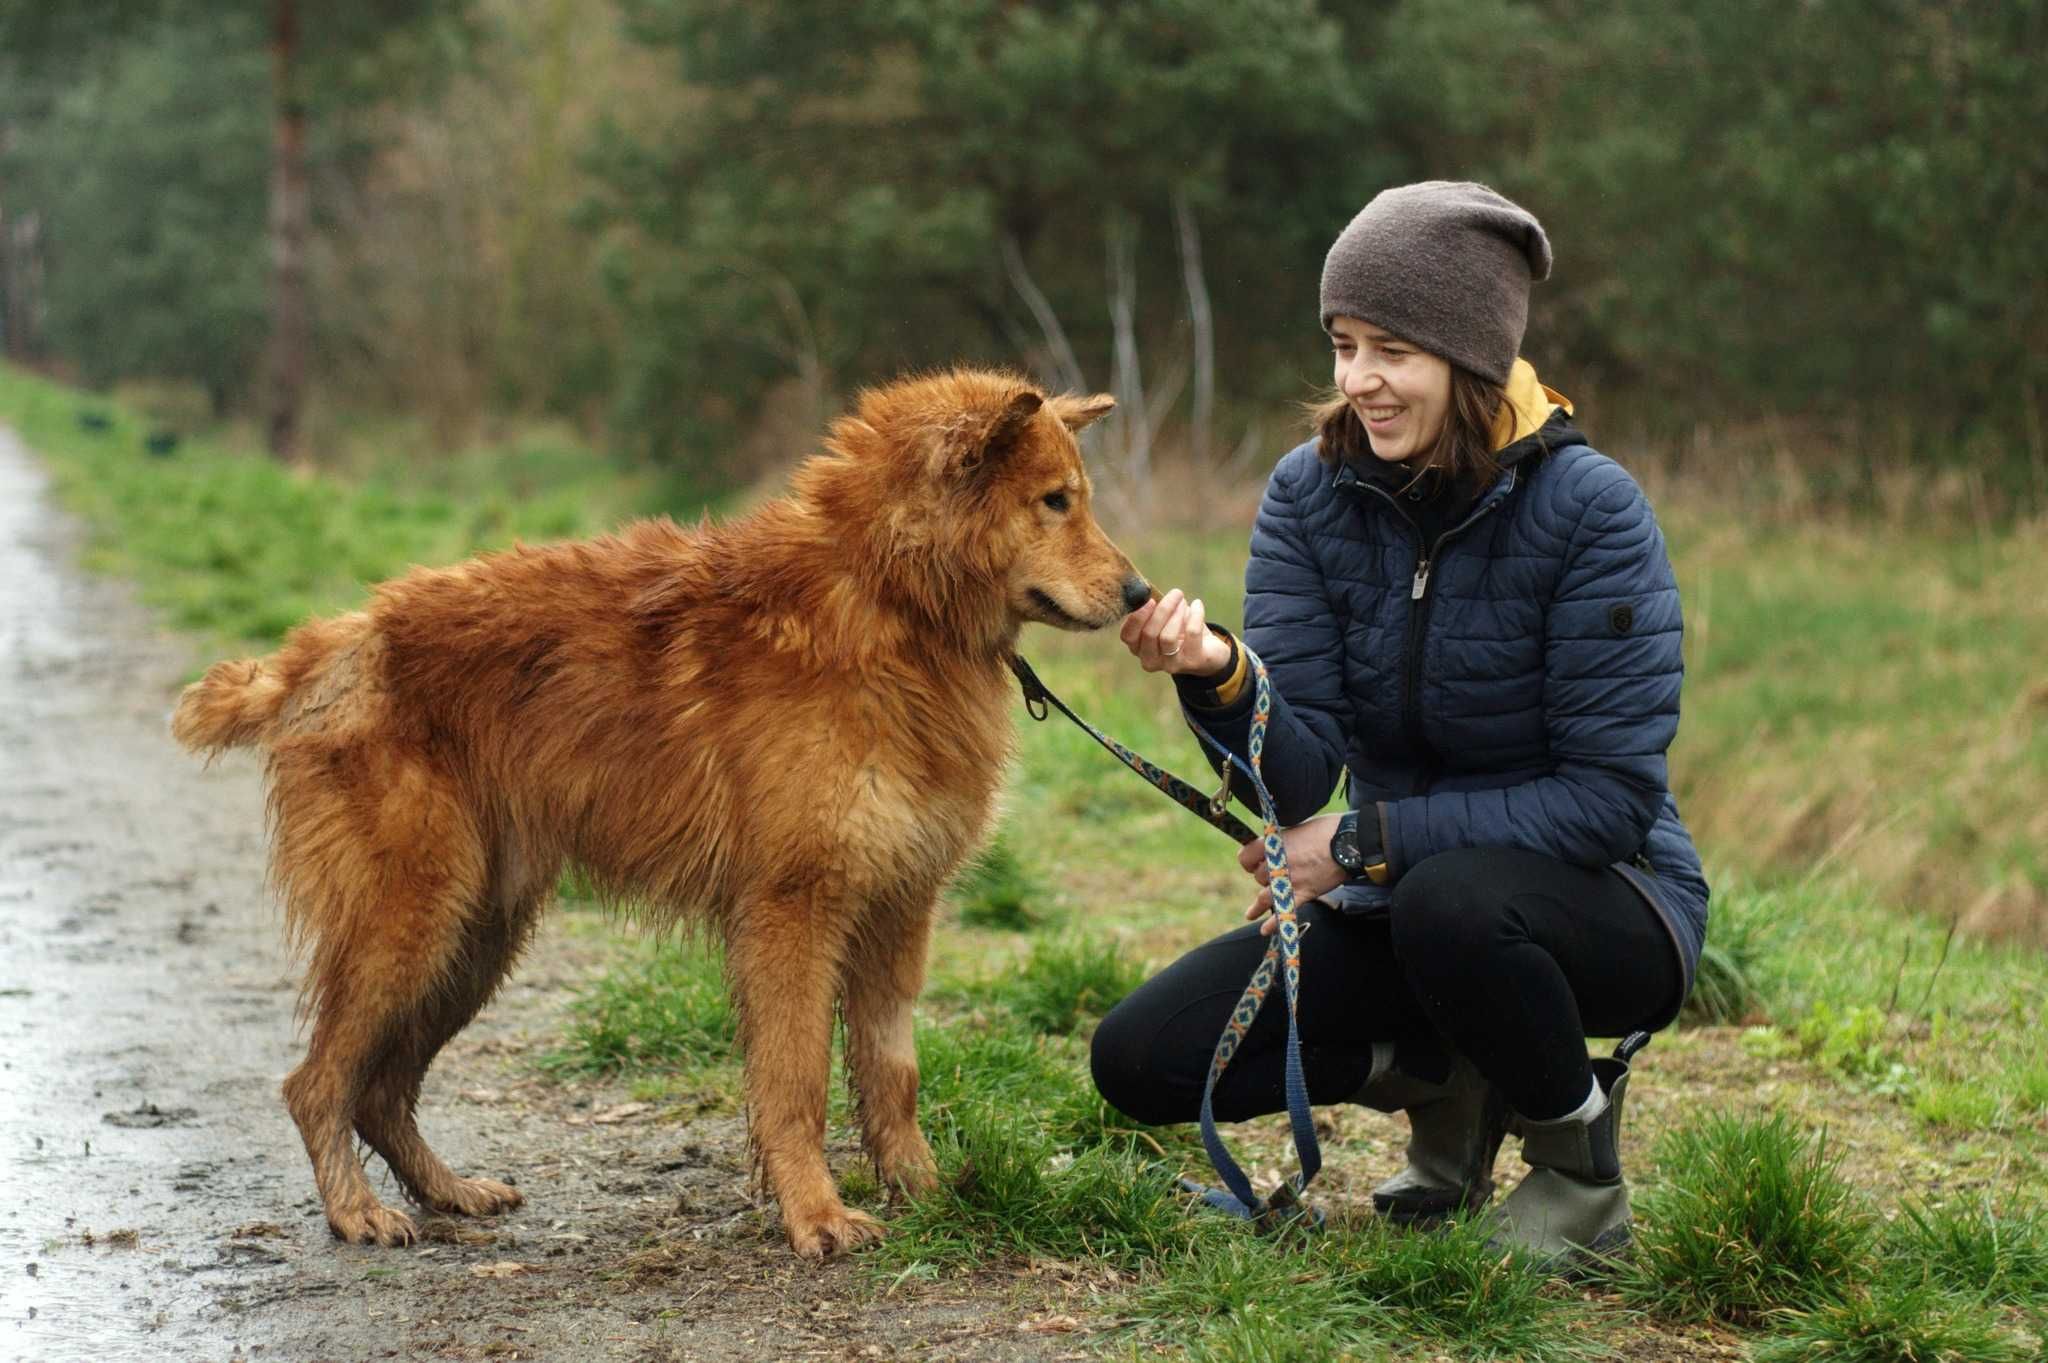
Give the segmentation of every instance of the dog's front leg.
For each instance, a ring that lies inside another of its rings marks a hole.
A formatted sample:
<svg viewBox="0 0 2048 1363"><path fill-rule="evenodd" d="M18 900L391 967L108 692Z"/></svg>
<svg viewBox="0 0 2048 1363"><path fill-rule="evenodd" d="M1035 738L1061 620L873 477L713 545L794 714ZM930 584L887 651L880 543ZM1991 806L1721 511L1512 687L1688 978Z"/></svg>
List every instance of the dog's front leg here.
<svg viewBox="0 0 2048 1363"><path fill-rule="evenodd" d="M824 1144L834 998L839 984L839 954L825 929L833 917L800 900L759 902L737 917L727 946L738 1002L751 1133L763 1175L778 1201L790 1245L803 1257L817 1261L879 1240L883 1228L873 1217L844 1207L825 1161Z"/></svg>
<svg viewBox="0 0 2048 1363"><path fill-rule="evenodd" d="M913 1004L923 985L933 908L929 902L910 908L876 906L849 954L842 987L847 1059L857 1096L864 1143L884 1184L896 1193L914 1195L930 1189L936 1181L935 1162L917 1121L919 1074L914 1042Z"/></svg>

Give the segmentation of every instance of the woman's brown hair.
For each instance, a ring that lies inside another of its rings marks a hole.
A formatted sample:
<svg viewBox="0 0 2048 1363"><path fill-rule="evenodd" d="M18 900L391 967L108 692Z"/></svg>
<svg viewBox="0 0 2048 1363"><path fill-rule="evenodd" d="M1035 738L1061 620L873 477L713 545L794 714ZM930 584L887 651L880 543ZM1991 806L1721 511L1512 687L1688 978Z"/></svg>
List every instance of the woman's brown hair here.
<svg viewBox="0 0 2048 1363"><path fill-rule="evenodd" d="M1506 400L1505 388L1454 364L1451 368L1449 409L1435 444L1407 465L1418 479L1435 469L1469 497L1485 489L1500 474L1501 466L1494 456L1494 422ZM1325 462L1333 464L1355 460L1371 468L1368 434L1349 400L1335 391L1306 407L1312 428L1318 439L1318 454Z"/></svg>

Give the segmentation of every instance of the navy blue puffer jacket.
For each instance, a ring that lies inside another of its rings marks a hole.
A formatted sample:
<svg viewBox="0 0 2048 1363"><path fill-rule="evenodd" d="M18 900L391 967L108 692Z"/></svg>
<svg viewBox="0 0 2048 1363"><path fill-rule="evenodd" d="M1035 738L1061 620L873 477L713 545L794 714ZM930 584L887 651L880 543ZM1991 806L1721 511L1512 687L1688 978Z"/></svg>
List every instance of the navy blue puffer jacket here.
<svg viewBox="0 0 2048 1363"><path fill-rule="evenodd" d="M1391 881L1435 853L1472 846L1528 848L1583 867L1613 866L1643 894L1669 927L1689 991L1705 936L1709 886L1667 784L1666 752L1677 730L1682 669L1680 599L1661 533L1642 490L1620 466L1591 448L1559 411L1538 431L1499 453L1506 470L1429 549L1392 494L1351 467L1320 461L1313 440L1288 453L1275 468L1255 521L1246 576L1245 640L1268 667L1276 694L1261 766L1284 826L1315 816L1348 770L1351 806L1380 817ZM1253 689L1249 684L1228 708L1188 710L1188 720L1239 754L1245 752ZM1345 909L1384 907L1390 890L1360 881L1329 896Z"/></svg>

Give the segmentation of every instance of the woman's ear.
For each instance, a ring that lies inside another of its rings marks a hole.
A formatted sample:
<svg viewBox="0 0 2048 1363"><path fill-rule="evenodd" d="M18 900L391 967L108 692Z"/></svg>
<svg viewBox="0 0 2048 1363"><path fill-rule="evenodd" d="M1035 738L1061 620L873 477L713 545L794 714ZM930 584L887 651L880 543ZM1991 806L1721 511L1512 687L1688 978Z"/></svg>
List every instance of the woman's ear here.
<svg viewBox="0 0 2048 1363"><path fill-rule="evenodd" d="M1110 413L1116 405L1115 399L1109 394L1097 394L1085 397L1061 394L1050 399L1048 406L1070 432L1078 432Z"/></svg>

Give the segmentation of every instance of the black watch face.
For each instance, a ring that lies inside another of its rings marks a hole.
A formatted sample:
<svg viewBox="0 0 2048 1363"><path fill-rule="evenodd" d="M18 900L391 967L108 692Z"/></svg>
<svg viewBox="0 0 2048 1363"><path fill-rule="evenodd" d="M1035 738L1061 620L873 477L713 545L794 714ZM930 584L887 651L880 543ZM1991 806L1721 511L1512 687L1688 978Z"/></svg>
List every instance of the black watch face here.
<svg viewBox="0 0 2048 1363"><path fill-rule="evenodd" d="M1355 828L1340 828L1331 840L1331 855L1336 864L1347 872L1355 873L1362 868L1362 858L1357 844Z"/></svg>

